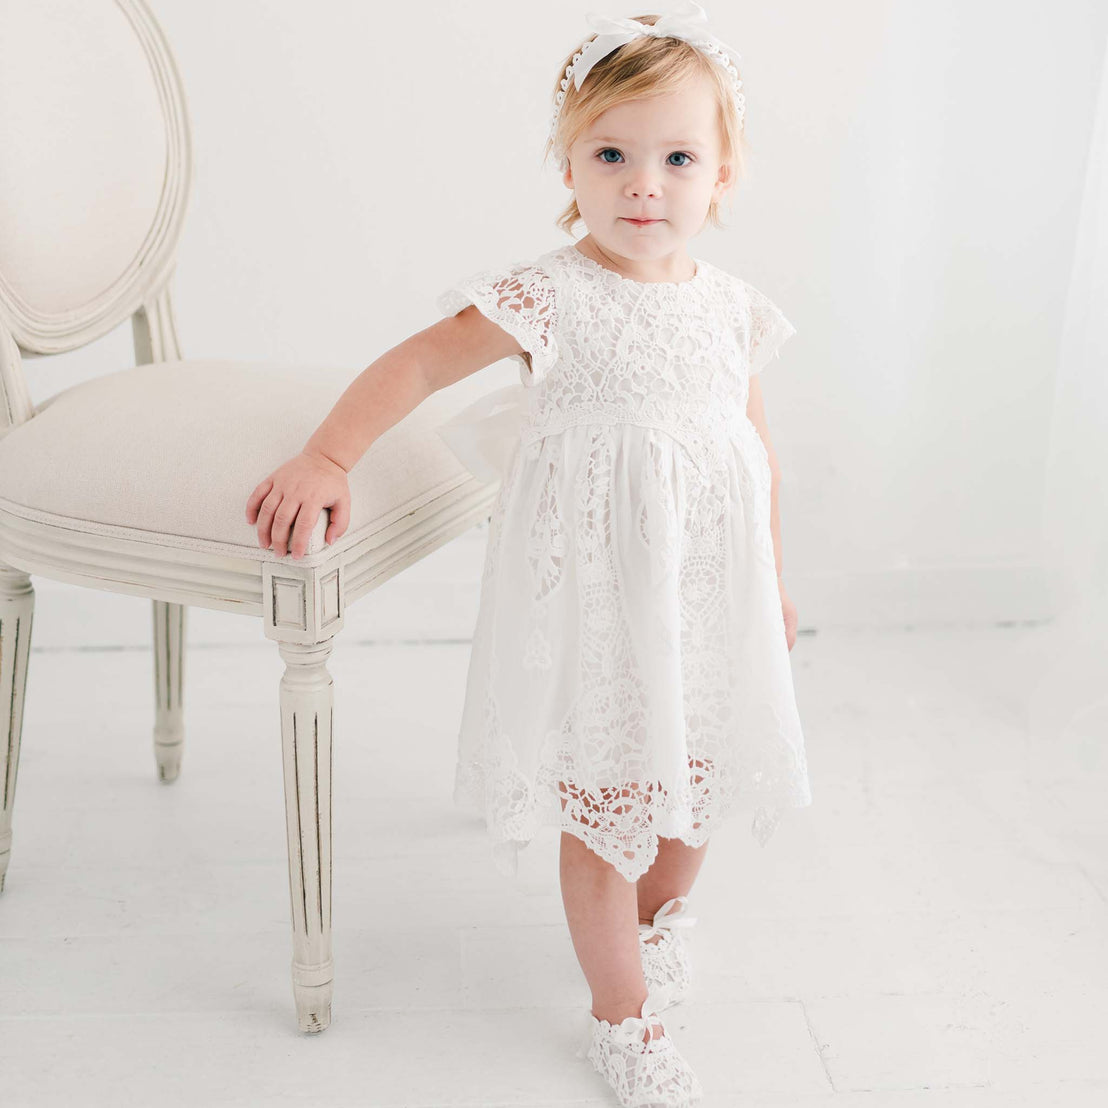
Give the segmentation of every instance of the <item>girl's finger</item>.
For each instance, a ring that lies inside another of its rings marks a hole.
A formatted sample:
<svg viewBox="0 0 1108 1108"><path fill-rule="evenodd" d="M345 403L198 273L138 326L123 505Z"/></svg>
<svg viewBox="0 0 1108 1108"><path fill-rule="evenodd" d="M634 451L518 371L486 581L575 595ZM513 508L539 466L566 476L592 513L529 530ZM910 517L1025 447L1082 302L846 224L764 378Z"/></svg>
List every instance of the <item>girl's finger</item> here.
<svg viewBox="0 0 1108 1108"><path fill-rule="evenodd" d="M250 495L246 503L246 508L247 522L253 524L255 521L257 511L261 502L272 488L273 484L272 478L268 478L257 486Z"/></svg>
<svg viewBox="0 0 1108 1108"><path fill-rule="evenodd" d="M278 557L283 557L289 551L289 535L298 515L301 505L285 496L274 518L271 533L274 552Z"/></svg>
<svg viewBox="0 0 1108 1108"><path fill-rule="evenodd" d="M343 535L347 529L350 519L350 497L343 494L330 509L331 520L328 530L327 543L332 542Z"/></svg>
<svg viewBox="0 0 1108 1108"><path fill-rule="evenodd" d="M277 489L273 489L263 501L259 510L257 529L259 544L263 549L269 547L272 541L272 525L275 514L283 499L283 495Z"/></svg>

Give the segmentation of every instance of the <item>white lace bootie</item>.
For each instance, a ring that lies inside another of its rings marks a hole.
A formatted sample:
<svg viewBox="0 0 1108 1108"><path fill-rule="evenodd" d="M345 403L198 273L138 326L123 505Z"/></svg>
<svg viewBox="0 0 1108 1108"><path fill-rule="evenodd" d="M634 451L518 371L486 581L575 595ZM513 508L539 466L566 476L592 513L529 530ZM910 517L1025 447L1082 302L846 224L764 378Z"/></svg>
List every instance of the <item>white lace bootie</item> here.
<svg viewBox="0 0 1108 1108"><path fill-rule="evenodd" d="M645 982L658 1004L657 1011L662 1011L686 998L690 985L690 960L686 944L679 928L687 928L696 924L696 918L687 915L688 897L680 896L667 901L655 913L652 924L639 924L640 951Z"/></svg>
<svg viewBox="0 0 1108 1108"><path fill-rule="evenodd" d="M689 1108L704 1095L701 1084L671 1039L658 1022L653 1000L649 995L641 1010L641 1017L629 1016L616 1026L589 1013L590 1033L587 1049L578 1051L579 1057L584 1053L614 1090L623 1108Z"/></svg>

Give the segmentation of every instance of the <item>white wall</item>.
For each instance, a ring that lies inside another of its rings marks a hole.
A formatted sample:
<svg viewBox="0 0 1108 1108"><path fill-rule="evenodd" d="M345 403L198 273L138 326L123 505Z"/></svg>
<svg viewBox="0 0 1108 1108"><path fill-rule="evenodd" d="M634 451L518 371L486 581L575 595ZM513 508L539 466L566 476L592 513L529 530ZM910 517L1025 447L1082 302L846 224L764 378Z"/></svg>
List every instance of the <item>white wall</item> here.
<svg viewBox="0 0 1108 1108"><path fill-rule="evenodd" d="M714 32L743 53L752 162L723 232L710 228L690 245L693 253L749 279L780 303L799 330L763 378L770 426L781 465L785 578L806 624L1018 620L1047 614L1038 535L1045 455L1064 306L1108 25L1108 5L1090 0L850 0L832 5L808 0L737 6L705 4ZM527 5L498 0L401 6L327 0L308 5L290 0L148 0L173 44L186 89L195 138L196 180L174 286L184 354L360 366L436 318L435 295L457 277L484 266L525 258L570 241L552 222L569 196L552 166L540 167L552 90L562 58L587 37L586 2ZM78 380L131 363L129 325L75 354L29 363L35 402ZM639 14L652 6L595 4L611 15ZM483 372L511 381L510 362Z"/></svg>

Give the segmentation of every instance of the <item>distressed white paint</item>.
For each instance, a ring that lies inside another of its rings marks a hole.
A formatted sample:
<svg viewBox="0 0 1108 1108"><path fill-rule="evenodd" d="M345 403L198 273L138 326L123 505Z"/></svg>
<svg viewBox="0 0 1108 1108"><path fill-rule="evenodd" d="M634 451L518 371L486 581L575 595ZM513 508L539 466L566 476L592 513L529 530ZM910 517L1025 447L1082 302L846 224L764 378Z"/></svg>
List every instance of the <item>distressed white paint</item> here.
<svg viewBox="0 0 1108 1108"><path fill-rule="evenodd" d="M302 1031L319 1032L330 1023L333 977L331 946L331 779L334 694L326 664L346 606L487 516L496 488L429 468L439 492L384 526L354 519L346 542L325 547L297 562L257 549L144 530L140 541L132 531L73 520L69 527L31 505L0 506L0 783L0 891L7 872L34 604L33 575L151 599L154 631L155 713L153 735L158 779L168 785L178 777L182 759L187 607L196 605L261 618L264 635L276 642L287 667L279 686L293 939L292 977L298 1024ZM129 136L119 149L136 151L133 180L120 165L120 184L139 188L149 175L141 153L164 149L165 173L147 206L152 215L141 249L123 271L97 267L97 258L82 259L82 282L99 281L79 303L59 303L72 293L73 280L50 289L39 266L29 280L0 263L0 433L36 418L24 374L24 355L71 351L104 334L131 315L137 365L181 359L169 284L190 181L190 137L180 82L165 40L143 0L90 5L81 0L43 5L0 0L0 17L7 42L19 42L20 65L34 73L34 48L65 42L100 60L100 73L112 48L139 51L160 108L159 135ZM86 100L77 100L73 127L111 129L111 119L96 118L98 89L92 86ZM0 217L0 237L25 233ZM52 135L51 147L65 147L65 135ZM0 181L0 209L10 199ZM83 245L74 237L69 251L80 254ZM121 18L133 33L120 38ZM120 58L134 71L135 57ZM83 33L74 39L72 19ZM59 69L57 50L49 63Z"/></svg>

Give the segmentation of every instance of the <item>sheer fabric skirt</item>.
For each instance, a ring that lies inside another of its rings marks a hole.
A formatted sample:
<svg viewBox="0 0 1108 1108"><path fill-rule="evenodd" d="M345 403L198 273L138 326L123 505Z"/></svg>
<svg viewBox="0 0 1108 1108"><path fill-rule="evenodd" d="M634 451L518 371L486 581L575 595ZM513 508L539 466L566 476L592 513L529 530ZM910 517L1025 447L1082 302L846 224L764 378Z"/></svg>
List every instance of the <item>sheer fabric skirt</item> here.
<svg viewBox="0 0 1108 1108"><path fill-rule="evenodd" d="M650 869L662 836L698 846L731 814L747 813L755 839L764 846L786 809L811 804L804 744L794 693L770 534L770 475L765 449L752 425L737 429L698 462L680 440L664 430L625 423L583 424L516 445L508 460L490 526L458 745L454 802L485 817L497 868L508 877L517 872L517 852L545 825L571 832L631 882Z"/></svg>

